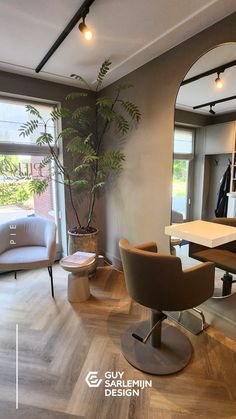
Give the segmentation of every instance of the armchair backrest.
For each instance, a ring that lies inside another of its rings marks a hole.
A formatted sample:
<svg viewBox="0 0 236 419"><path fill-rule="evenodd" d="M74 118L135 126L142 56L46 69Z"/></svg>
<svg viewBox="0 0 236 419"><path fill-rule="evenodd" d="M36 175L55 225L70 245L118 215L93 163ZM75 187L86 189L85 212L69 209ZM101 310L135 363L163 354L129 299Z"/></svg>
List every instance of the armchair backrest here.
<svg viewBox="0 0 236 419"><path fill-rule="evenodd" d="M36 216L34 217L27 217L9 221L0 225L0 253L8 249L16 247L31 246L43 246L47 247L50 237L55 236L55 229L56 231L55 223L51 221L41 217Z"/></svg>
<svg viewBox="0 0 236 419"><path fill-rule="evenodd" d="M122 262L124 271L127 290L130 296L136 301L142 305L154 309L164 310L171 309L175 310L176 300L178 297L178 283L182 278L183 272L180 258L176 257L143 250L131 246L127 239L121 239L119 244Z"/></svg>

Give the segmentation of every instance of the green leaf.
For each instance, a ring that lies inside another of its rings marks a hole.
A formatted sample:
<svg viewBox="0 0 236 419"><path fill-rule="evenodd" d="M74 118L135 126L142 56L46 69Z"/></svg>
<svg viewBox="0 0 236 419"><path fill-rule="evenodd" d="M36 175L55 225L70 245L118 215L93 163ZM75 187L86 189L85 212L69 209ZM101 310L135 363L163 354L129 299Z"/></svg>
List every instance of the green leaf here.
<svg viewBox="0 0 236 419"><path fill-rule="evenodd" d="M71 135L78 134L78 132L75 128L69 127L64 129L63 129L59 135L58 137L64 139L70 137Z"/></svg>
<svg viewBox="0 0 236 419"><path fill-rule="evenodd" d="M108 72L110 68L111 64L111 61L108 59L104 61L99 71L97 79L97 90L102 85L104 78Z"/></svg>
<svg viewBox="0 0 236 419"><path fill-rule="evenodd" d="M61 108L55 107L50 113L50 114L52 121L54 121L71 116L71 111L67 108Z"/></svg>
<svg viewBox="0 0 236 419"><path fill-rule="evenodd" d="M98 183L97 183L93 186L92 191L92 192L96 189L102 188L105 184L105 182L100 182Z"/></svg>
<svg viewBox="0 0 236 419"><path fill-rule="evenodd" d="M39 121L37 120L32 120L25 123L23 123L19 129L20 133L19 135L24 137L24 138L28 136L34 132L38 127L39 125Z"/></svg>
<svg viewBox="0 0 236 419"><path fill-rule="evenodd" d="M138 105L136 105L129 101L123 101L122 99L121 104L121 105L133 120L136 120L138 123L141 117L141 114L137 106Z"/></svg>
<svg viewBox="0 0 236 419"><path fill-rule="evenodd" d="M89 188L89 184L88 180L84 179L80 179L72 182L72 186L82 190L87 188L88 186Z"/></svg>
<svg viewBox="0 0 236 419"><path fill-rule="evenodd" d="M43 194L46 190L48 186L49 180L49 179L45 178L47 179L33 179L30 181L29 188L30 192L35 193L33 194L39 195Z"/></svg>
<svg viewBox="0 0 236 419"><path fill-rule="evenodd" d="M52 135L53 134L47 133L42 133L42 135L36 139L36 144L40 146L46 145L50 145L48 144L53 143L54 139Z"/></svg>
<svg viewBox="0 0 236 419"><path fill-rule="evenodd" d="M87 142L83 142L85 141L78 136L72 139L67 146L67 150L73 153L77 153L79 156L80 154L83 159L83 163L86 163L91 162L96 160L97 158L96 152L92 146L92 145Z"/></svg>
<svg viewBox="0 0 236 419"><path fill-rule="evenodd" d="M112 98L106 97L99 97L96 101L96 105L102 107L111 107L114 101Z"/></svg>
<svg viewBox="0 0 236 419"><path fill-rule="evenodd" d="M116 114L115 116L115 120L118 131L122 133L120 134L127 134L127 133L129 130L129 124L127 120L121 115L120 114Z"/></svg>
<svg viewBox="0 0 236 419"><path fill-rule="evenodd" d="M104 121L110 122L116 119L116 112L112 109L109 107L99 107L98 110L99 115L103 118Z"/></svg>
<svg viewBox="0 0 236 419"><path fill-rule="evenodd" d="M72 118L78 120L79 123L81 127L85 128L86 127L90 124L90 119L91 107L89 106L81 106L76 109L75 110L72 115Z"/></svg>
<svg viewBox="0 0 236 419"><path fill-rule="evenodd" d="M84 163L79 165L74 169L74 173L75 172L78 174L80 174L84 171L89 167L89 164L86 164Z"/></svg>
<svg viewBox="0 0 236 419"><path fill-rule="evenodd" d="M79 75L75 74L71 74L70 77L75 79L76 80L77 80L87 86L87 87L90 91L90 86L86 80L82 77Z"/></svg>
<svg viewBox="0 0 236 419"><path fill-rule="evenodd" d="M95 151L93 150L94 151L93 155L90 151L90 154L85 155L83 159L84 163L91 163L99 159L98 158L96 155Z"/></svg>
<svg viewBox="0 0 236 419"><path fill-rule="evenodd" d="M105 176L106 176L112 172L118 171L121 169L123 161L125 160L125 156L124 153L119 150L109 150L103 154L100 158L99 163L99 168L101 175L100 177Z"/></svg>
<svg viewBox="0 0 236 419"><path fill-rule="evenodd" d="M39 119L43 121L43 119L40 113L36 108L31 105L26 105L26 111L32 115L35 116Z"/></svg>
<svg viewBox="0 0 236 419"><path fill-rule="evenodd" d="M39 167L42 169L49 165L51 162L53 158L51 157L53 156L46 156L46 158L45 156L41 162L40 161Z"/></svg>
<svg viewBox="0 0 236 419"><path fill-rule="evenodd" d="M84 97L88 96L88 93L86 92L72 92L66 96L66 99L67 101L77 99L79 97Z"/></svg>
<svg viewBox="0 0 236 419"><path fill-rule="evenodd" d="M90 143L91 140L93 136L93 133L91 133L83 140L85 144L86 143Z"/></svg>

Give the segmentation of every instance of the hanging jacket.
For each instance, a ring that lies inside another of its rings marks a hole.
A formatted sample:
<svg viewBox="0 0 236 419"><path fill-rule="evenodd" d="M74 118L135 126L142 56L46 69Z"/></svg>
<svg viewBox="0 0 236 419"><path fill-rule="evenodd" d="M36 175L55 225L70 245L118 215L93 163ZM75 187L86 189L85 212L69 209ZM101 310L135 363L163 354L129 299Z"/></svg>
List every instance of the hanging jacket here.
<svg viewBox="0 0 236 419"><path fill-rule="evenodd" d="M220 184L220 188L218 194L217 205L215 211L215 216L218 217L227 217L228 198L227 193L229 193L230 189L231 169L231 164L229 163L227 168L221 180Z"/></svg>

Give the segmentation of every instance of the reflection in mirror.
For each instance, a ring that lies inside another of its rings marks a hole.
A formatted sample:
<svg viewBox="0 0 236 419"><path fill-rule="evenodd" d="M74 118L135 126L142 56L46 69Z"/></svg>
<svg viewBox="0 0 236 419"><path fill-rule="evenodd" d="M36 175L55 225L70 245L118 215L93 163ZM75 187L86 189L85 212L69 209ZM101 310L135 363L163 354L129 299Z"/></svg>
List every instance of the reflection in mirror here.
<svg viewBox="0 0 236 419"><path fill-rule="evenodd" d="M172 223L176 222L176 213L182 215L184 221L200 219L209 221L216 217L236 217L236 165L236 159L234 155L235 148L236 126L236 43L228 43L220 46L206 53L191 67L180 87L176 101L174 141L172 201Z"/></svg>

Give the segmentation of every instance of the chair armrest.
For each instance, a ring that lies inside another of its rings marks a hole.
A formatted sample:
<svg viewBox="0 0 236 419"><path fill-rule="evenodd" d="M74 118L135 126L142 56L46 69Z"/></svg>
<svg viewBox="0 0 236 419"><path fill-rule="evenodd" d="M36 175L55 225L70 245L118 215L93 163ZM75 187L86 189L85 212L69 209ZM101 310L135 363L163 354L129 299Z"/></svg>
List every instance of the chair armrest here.
<svg viewBox="0 0 236 419"><path fill-rule="evenodd" d="M146 242L148 243L144 243L134 247L137 249L142 250L143 250L151 252L155 252L156 253L158 252L158 248L156 243L154 242Z"/></svg>
<svg viewBox="0 0 236 419"><path fill-rule="evenodd" d="M194 307L202 303L212 296L214 291L215 264L211 262L206 262L185 270L183 272L182 281L182 291L186 298L186 302L187 306L185 309Z"/></svg>
<svg viewBox="0 0 236 419"><path fill-rule="evenodd" d="M227 225L232 227L236 227L236 218L220 217L218 217L214 219L213 218L212 222L219 224Z"/></svg>

